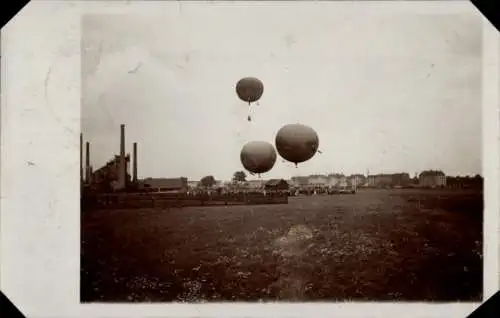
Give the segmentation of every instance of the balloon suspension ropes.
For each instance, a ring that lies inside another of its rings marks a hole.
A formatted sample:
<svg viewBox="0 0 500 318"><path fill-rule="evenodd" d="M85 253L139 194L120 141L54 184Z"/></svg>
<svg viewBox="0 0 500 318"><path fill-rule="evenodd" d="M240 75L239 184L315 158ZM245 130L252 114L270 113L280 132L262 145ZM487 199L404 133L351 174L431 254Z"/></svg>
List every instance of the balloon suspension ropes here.
<svg viewBox="0 0 500 318"><path fill-rule="evenodd" d="M250 108L251 104L250 100L248 100L248 107L249 105L248 110L248 114L247 121L250 122L251 122Z"/></svg>

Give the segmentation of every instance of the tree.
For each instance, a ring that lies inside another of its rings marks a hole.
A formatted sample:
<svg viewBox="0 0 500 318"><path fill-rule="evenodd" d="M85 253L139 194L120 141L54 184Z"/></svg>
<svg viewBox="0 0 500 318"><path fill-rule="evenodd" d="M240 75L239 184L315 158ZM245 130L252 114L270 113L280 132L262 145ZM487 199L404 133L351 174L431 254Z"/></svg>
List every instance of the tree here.
<svg viewBox="0 0 500 318"><path fill-rule="evenodd" d="M211 175L203 177L200 181L200 184L205 187L212 187L216 182L215 178Z"/></svg>
<svg viewBox="0 0 500 318"><path fill-rule="evenodd" d="M233 181L241 182L245 182L246 180L246 175L244 171L238 171L233 174Z"/></svg>

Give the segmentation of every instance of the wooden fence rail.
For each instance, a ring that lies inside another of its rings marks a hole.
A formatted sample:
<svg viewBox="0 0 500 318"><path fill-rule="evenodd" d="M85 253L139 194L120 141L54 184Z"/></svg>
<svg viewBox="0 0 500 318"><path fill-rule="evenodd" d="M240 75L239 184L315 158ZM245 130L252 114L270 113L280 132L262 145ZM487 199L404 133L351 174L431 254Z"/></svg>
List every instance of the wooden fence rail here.
<svg viewBox="0 0 500 318"><path fill-rule="evenodd" d="M235 205L252 205L275 204L288 204L288 196L279 194L270 194L266 195L260 194L243 194L221 195L192 195L164 193L141 193L125 194L108 194L88 195L82 196L82 210L107 209L161 208L178 207L214 206Z"/></svg>

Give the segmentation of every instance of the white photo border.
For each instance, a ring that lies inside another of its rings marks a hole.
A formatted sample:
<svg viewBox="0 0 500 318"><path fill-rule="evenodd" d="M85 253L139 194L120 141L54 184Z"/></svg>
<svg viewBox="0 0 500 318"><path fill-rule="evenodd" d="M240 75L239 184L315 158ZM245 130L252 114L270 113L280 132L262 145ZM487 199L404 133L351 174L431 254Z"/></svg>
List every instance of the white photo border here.
<svg viewBox="0 0 500 318"><path fill-rule="evenodd" d="M0 288L27 317L236 317L306 317L310 316L363 317L400 317L402 311L406 317L464 317L478 307L479 303L428 304L424 303L374 303L233 304L79 304L80 254L79 169L80 97L80 16L85 13L104 14L150 14L178 4L173 2L125 1L31 1L1 32L1 86L0 237ZM499 145L500 37L492 25L483 17L483 173L485 177L484 257L484 295L486 299L496 292L500 285L500 253L499 234L500 228ZM348 2L341 1L328 4L348 10L355 10L362 6L371 6L383 11L441 14L477 11L469 1L422 1Z"/></svg>

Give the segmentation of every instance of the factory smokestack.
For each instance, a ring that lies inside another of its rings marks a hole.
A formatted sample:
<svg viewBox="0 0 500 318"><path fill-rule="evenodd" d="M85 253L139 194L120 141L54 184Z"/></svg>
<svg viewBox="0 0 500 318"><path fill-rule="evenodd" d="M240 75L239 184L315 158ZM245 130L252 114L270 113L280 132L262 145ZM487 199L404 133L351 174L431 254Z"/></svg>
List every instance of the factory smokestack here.
<svg viewBox="0 0 500 318"><path fill-rule="evenodd" d="M89 167L89 183L92 183L93 179L92 181L93 177L93 167L91 164Z"/></svg>
<svg viewBox="0 0 500 318"><path fill-rule="evenodd" d="M84 176L83 167L83 133L81 133L80 136L80 181L82 184Z"/></svg>
<svg viewBox="0 0 500 318"><path fill-rule="evenodd" d="M121 131L120 132L120 167L119 176L120 188L123 188L122 189L126 187L126 178L127 170L125 152L125 126L123 123L120 127Z"/></svg>
<svg viewBox="0 0 500 318"><path fill-rule="evenodd" d="M86 142L86 155L85 161L86 181L88 184L90 181L90 143L88 142Z"/></svg>
<svg viewBox="0 0 500 318"><path fill-rule="evenodd" d="M137 144L135 141L133 144L133 179L134 183L137 182Z"/></svg>

